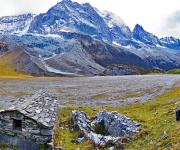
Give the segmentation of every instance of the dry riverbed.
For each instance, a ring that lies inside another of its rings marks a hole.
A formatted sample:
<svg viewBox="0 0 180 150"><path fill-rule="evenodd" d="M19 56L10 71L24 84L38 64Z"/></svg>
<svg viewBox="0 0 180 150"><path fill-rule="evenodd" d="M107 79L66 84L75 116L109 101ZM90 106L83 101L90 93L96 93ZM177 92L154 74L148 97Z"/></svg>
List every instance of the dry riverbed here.
<svg viewBox="0 0 180 150"><path fill-rule="evenodd" d="M44 89L50 93L55 94L59 99L62 106L115 106L125 105L139 102L143 102L154 99L156 96L160 95L169 90L175 87L180 87L180 75L142 75L138 76L125 76L103 77L87 77L65 78L25 78L21 79L17 78L18 79L12 78L0 78L0 106L5 107L10 105L20 97L31 95L35 92L40 89Z"/></svg>

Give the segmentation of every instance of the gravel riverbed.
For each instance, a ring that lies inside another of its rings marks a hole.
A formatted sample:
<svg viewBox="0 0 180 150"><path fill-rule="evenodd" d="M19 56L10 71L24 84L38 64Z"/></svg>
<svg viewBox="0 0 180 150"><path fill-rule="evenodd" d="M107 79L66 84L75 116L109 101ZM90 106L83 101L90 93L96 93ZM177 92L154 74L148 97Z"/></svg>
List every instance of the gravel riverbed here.
<svg viewBox="0 0 180 150"><path fill-rule="evenodd" d="M180 75L136 75L134 76L116 76L94 77L86 77L64 78L44 78L16 79L12 79L0 78L0 106L5 107L9 106L20 97L27 96L32 94L41 89L43 89L50 93L54 94L58 97L61 106L106 106L104 105L113 106L117 106L140 102L144 102L149 100L153 100L156 96L160 95L169 90L176 87L180 87Z"/></svg>

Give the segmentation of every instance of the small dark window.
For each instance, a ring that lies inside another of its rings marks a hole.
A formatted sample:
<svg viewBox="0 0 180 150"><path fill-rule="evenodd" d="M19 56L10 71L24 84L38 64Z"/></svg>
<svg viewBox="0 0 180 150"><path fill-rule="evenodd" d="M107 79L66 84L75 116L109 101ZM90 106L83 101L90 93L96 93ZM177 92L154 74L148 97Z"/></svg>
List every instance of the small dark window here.
<svg viewBox="0 0 180 150"><path fill-rule="evenodd" d="M16 130L22 131L22 121L20 120L13 119L13 129Z"/></svg>

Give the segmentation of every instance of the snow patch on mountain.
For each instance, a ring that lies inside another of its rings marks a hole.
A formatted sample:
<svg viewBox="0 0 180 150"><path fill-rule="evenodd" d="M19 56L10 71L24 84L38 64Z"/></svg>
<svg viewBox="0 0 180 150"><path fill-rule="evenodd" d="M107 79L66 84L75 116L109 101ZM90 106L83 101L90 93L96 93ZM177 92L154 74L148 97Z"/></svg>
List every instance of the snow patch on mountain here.
<svg viewBox="0 0 180 150"><path fill-rule="evenodd" d="M122 46L120 44L114 41L111 43L117 46Z"/></svg>
<svg viewBox="0 0 180 150"><path fill-rule="evenodd" d="M61 71L49 66L46 64L45 67L46 68L48 72L59 74L64 75L76 75L73 73L65 72Z"/></svg>
<svg viewBox="0 0 180 150"><path fill-rule="evenodd" d="M103 17L106 22L110 28L114 27L115 26L127 26L123 20L118 16L108 11L104 11L102 12L98 10L97 11L101 17Z"/></svg>
<svg viewBox="0 0 180 150"><path fill-rule="evenodd" d="M41 61L44 67L48 72L62 75L77 75L75 73L65 72L52 67L49 65L42 59Z"/></svg>

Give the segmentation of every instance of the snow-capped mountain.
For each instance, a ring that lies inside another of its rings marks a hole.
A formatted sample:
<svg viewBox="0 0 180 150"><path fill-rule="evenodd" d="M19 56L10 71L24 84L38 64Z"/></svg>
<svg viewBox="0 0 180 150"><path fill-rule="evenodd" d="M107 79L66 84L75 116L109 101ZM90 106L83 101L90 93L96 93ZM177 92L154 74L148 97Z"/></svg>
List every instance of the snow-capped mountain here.
<svg viewBox="0 0 180 150"><path fill-rule="evenodd" d="M153 34L148 32L141 26L137 24L134 29L133 32L133 37L134 39L143 43L146 45L149 45L151 47L161 47L173 49L178 50L180 50L180 39L179 39L172 37L159 38Z"/></svg>
<svg viewBox="0 0 180 150"><path fill-rule="evenodd" d="M123 20L118 16L112 13L107 11L101 12L97 10L98 14L102 17L108 27L110 33L111 39L112 42L122 44L122 41L125 40L130 39L132 36L131 30L129 28Z"/></svg>
<svg viewBox="0 0 180 150"><path fill-rule="evenodd" d="M70 0L63 0L58 3L47 11L48 12L39 15L27 14L16 16L8 17L4 17L0 18L0 33L27 33L45 34L43 35L50 34L60 34L63 32L71 32L83 34L88 35L94 38L102 40L112 44L125 46L128 47L133 47L137 49L144 47L159 47L161 46L167 48L179 50L180 48L180 40L172 37L167 37L160 39L156 36L143 29L143 27L137 24L132 32L126 23L118 16L112 13L107 11L103 12L100 11L96 8L92 7L89 3L81 4L74 2Z"/></svg>
<svg viewBox="0 0 180 150"><path fill-rule="evenodd" d="M31 14L22 14L24 15L14 16L9 16L1 17L0 20L0 33L4 34L11 33L26 33L28 30L32 20L33 20L33 19L35 15Z"/></svg>
<svg viewBox="0 0 180 150"><path fill-rule="evenodd" d="M82 33L93 36L100 37L105 36L105 37L109 36L108 33L108 28L102 17L100 17L96 11L89 4L85 4L81 5L75 2L73 2L69 0L64 0L53 7L49 9L47 13L41 14L37 16L36 16L31 25L28 32L32 33L47 34L56 34L59 32L75 32Z"/></svg>
<svg viewBox="0 0 180 150"><path fill-rule="evenodd" d="M45 13L37 15L27 14L16 16L0 18L0 39L14 43L18 45L27 52L35 64L38 64L38 67L46 72L52 72L56 74L84 74L89 75L100 74L110 66L114 64L130 65L137 66L146 69L161 69L166 70L176 68L180 68L180 58L179 54L180 50L180 40L172 37L161 38L161 39L145 30L142 26L137 24L132 32L123 20L110 12L102 12L88 4L89 3L81 4L67 0L63 0L51 8ZM0 50L5 52L6 48Z"/></svg>
<svg viewBox="0 0 180 150"><path fill-rule="evenodd" d="M126 39L131 37L131 32L128 26L124 23L120 17L114 15L114 14L106 12L101 12L87 3L81 5L81 4L67 0L63 0L53 7L49 9L47 13L41 14L37 16L36 16L31 25L28 32L30 33L47 34L56 34L60 32L74 32L89 35L98 39L101 39L112 43L114 41L118 43L121 43L122 39Z"/></svg>

